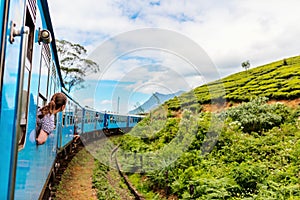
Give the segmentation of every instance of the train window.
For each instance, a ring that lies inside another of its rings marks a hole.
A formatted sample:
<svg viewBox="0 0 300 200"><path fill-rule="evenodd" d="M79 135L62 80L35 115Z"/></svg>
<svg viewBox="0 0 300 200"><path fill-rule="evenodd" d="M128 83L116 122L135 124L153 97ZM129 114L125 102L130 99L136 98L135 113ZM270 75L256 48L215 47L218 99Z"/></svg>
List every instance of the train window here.
<svg viewBox="0 0 300 200"><path fill-rule="evenodd" d="M52 77L51 80L51 90L50 94L51 93L50 95L52 98L53 94L55 94L57 90L56 89L55 81Z"/></svg>
<svg viewBox="0 0 300 200"><path fill-rule="evenodd" d="M32 55L34 40L36 8L36 3L34 0L31 0L27 6L26 7L25 22L25 26L29 28L28 40L26 52L25 65L23 69L22 68L24 75L23 80L24 81L20 83L21 90L20 91L21 101L20 114L21 114L19 123L20 129L18 132L19 133L18 138L18 144L19 150L23 148L25 142L27 127L28 112L29 102L29 94L31 73L32 61ZM33 2L34 1L35 4L31 5L29 4Z"/></svg>
<svg viewBox="0 0 300 200"><path fill-rule="evenodd" d="M30 29L29 28L30 33L29 31L28 45L27 58L30 60L32 60L33 45L34 37L34 23L30 15L29 9L27 9L26 14L26 27L27 25Z"/></svg>
<svg viewBox="0 0 300 200"><path fill-rule="evenodd" d="M62 122L62 126L65 126L65 119L66 115L67 114L63 113Z"/></svg>
<svg viewBox="0 0 300 200"><path fill-rule="evenodd" d="M47 98L48 96L48 90L47 92L49 81L49 64L50 58L45 56L47 55L45 54L46 50L44 47L42 51L42 56L40 70L40 84L39 93L45 97ZM44 44L43 46L45 46Z"/></svg>
<svg viewBox="0 0 300 200"><path fill-rule="evenodd" d="M77 123L82 123L82 111L79 111L77 114L78 120L77 118Z"/></svg>
<svg viewBox="0 0 300 200"><path fill-rule="evenodd" d="M56 91L56 72L54 63L52 62L50 69L49 87L48 92L49 90L49 95L51 98Z"/></svg>
<svg viewBox="0 0 300 200"><path fill-rule="evenodd" d="M54 123L56 129L57 121L57 115L54 115Z"/></svg>
<svg viewBox="0 0 300 200"><path fill-rule="evenodd" d="M69 115L66 115L65 124L66 125L68 126L69 124Z"/></svg>
<svg viewBox="0 0 300 200"><path fill-rule="evenodd" d="M42 96L44 95L39 94L38 99L38 108L41 108L46 105L47 101L46 97Z"/></svg>
<svg viewBox="0 0 300 200"><path fill-rule="evenodd" d="M57 91L56 88L56 68L53 62L52 61L51 72L51 88L50 92L51 90L51 95L49 96L51 96Z"/></svg>
<svg viewBox="0 0 300 200"><path fill-rule="evenodd" d="M74 117L72 116L70 116L70 124L73 125L74 123Z"/></svg>
<svg viewBox="0 0 300 200"><path fill-rule="evenodd" d="M21 126L24 125L26 125L27 121L28 106L29 86L29 77L30 75L29 70L25 69L24 74L24 79L22 95L21 116L21 123L20 121ZM27 68L26 66L25 68Z"/></svg>

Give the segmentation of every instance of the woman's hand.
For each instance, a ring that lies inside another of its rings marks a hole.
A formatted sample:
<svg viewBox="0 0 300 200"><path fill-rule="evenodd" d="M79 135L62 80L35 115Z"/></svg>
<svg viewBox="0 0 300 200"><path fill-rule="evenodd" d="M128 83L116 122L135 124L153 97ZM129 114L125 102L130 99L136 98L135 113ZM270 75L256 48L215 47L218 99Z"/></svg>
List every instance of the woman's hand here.
<svg viewBox="0 0 300 200"><path fill-rule="evenodd" d="M45 131L41 129L40 132L39 136L38 137L37 139L36 137L37 144L40 145L45 143L48 137L48 135Z"/></svg>

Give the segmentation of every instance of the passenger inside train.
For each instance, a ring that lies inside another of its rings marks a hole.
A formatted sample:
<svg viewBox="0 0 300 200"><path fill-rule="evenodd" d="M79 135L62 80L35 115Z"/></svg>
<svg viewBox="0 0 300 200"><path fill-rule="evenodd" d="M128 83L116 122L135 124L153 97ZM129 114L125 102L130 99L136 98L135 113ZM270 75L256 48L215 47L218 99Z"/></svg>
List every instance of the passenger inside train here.
<svg viewBox="0 0 300 200"><path fill-rule="evenodd" d="M67 102L67 96L62 93L57 93L52 96L51 100L47 105L43 107L38 110L37 118L36 137L36 142L39 146L40 145L45 143L48 137L55 128L54 117L55 114L64 110Z"/></svg>

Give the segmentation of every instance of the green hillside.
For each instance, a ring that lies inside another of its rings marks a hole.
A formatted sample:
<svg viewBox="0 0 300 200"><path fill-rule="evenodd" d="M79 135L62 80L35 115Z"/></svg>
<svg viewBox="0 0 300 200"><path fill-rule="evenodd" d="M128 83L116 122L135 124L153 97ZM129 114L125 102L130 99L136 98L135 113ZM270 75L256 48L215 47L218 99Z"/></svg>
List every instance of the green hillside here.
<svg viewBox="0 0 300 200"><path fill-rule="evenodd" d="M177 110L181 107L186 105L205 104L221 100L219 99L234 102L240 102L249 101L251 98L261 96L267 97L270 99L279 100L294 99L300 97L300 56L296 56L254 68L228 76L228 77L212 82L202 86L198 87L192 91L183 94L178 98L173 99L166 103L170 108L172 110Z"/></svg>
<svg viewBox="0 0 300 200"><path fill-rule="evenodd" d="M300 98L300 57L298 56L251 69L246 72L241 72L203 86L170 100L143 119L131 132L116 139L116 143L121 145L117 155L123 169L127 174L134 185L146 199L224 199L237 200L248 199L269 200L286 199L291 200L300 198L300 105L290 107L281 103L268 103L268 99L285 100ZM213 103L222 103L225 98L227 102L238 102L239 104L218 112L202 112L202 104Z"/></svg>

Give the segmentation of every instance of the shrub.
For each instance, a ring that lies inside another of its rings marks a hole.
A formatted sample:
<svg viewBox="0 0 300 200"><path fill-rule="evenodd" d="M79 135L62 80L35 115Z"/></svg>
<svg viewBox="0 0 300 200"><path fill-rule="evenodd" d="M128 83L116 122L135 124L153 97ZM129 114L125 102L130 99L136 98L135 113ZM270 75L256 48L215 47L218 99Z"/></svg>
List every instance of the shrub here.
<svg viewBox="0 0 300 200"><path fill-rule="evenodd" d="M219 115L225 119L230 119L233 121L238 121L241 125L243 127L243 131L250 133L251 132L262 132L260 131L271 129L272 127L280 125L287 118L289 113L289 109L284 105L279 103L270 105L266 103L267 98L263 97L258 98L254 99L247 103L243 103L239 106L228 109Z"/></svg>

